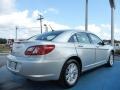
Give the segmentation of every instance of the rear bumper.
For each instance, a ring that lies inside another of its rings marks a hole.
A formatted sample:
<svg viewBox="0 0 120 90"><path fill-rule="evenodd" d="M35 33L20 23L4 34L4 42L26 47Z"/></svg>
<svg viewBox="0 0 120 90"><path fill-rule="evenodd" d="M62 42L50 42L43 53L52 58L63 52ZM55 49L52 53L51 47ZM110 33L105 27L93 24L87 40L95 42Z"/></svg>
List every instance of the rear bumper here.
<svg viewBox="0 0 120 90"><path fill-rule="evenodd" d="M34 80L42 81L49 80L58 80L60 75L61 70L63 65L63 61L62 63L63 60L46 60L40 59L39 61L37 57L37 60L35 57L34 60L27 58L17 57L10 55L8 55L7 65L8 71L9 69L12 73L24 76L27 78ZM12 62L13 64L13 65L11 64Z"/></svg>

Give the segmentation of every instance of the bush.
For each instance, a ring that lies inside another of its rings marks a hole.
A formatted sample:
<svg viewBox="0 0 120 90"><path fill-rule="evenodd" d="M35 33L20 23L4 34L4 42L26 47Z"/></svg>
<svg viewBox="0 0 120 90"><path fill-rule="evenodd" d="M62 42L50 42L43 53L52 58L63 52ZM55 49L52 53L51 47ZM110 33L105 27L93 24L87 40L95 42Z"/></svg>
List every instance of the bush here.
<svg viewBox="0 0 120 90"><path fill-rule="evenodd" d="M7 40L5 39L0 38L0 44L6 44L7 42Z"/></svg>
<svg viewBox="0 0 120 90"><path fill-rule="evenodd" d="M115 54L120 55L120 49L118 50L117 51L116 49Z"/></svg>

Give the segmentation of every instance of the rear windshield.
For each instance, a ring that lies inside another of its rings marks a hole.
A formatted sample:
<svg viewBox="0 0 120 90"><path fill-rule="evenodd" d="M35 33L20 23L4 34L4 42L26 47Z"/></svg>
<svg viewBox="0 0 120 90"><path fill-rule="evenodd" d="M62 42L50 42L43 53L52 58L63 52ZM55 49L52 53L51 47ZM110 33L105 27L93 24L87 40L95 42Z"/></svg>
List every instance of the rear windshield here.
<svg viewBox="0 0 120 90"><path fill-rule="evenodd" d="M28 40L32 41L33 40L38 40L51 41L56 38L56 37L62 33L64 32L62 31L52 31L54 32L49 32L38 35L36 35L28 39Z"/></svg>

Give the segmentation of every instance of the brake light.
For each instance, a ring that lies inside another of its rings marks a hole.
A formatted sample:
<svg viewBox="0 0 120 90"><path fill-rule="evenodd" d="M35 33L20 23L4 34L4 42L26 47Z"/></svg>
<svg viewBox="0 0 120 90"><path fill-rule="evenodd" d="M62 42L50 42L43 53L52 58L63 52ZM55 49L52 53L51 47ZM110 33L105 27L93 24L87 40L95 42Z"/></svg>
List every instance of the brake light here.
<svg viewBox="0 0 120 90"><path fill-rule="evenodd" d="M25 55L44 55L50 53L55 47L55 45L38 45L36 46L32 46L28 48L25 52Z"/></svg>

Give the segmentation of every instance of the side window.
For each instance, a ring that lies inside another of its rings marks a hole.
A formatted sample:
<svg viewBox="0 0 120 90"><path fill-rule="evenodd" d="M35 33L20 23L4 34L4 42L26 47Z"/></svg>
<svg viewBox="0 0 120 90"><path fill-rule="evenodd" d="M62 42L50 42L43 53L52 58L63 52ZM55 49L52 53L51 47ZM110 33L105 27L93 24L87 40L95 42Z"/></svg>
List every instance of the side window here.
<svg viewBox="0 0 120 90"><path fill-rule="evenodd" d="M77 39L79 43L91 44L90 43L90 41L86 33L81 33L83 32L75 34L77 35Z"/></svg>
<svg viewBox="0 0 120 90"><path fill-rule="evenodd" d="M77 42L76 35L74 35L76 34L72 35L68 41L69 42Z"/></svg>
<svg viewBox="0 0 120 90"><path fill-rule="evenodd" d="M98 44L102 43L102 40L97 36L93 34L89 34L89 35L91 39L93 44Z"/></svg>

